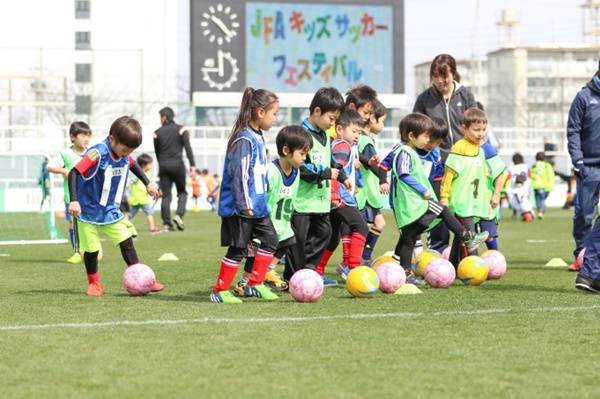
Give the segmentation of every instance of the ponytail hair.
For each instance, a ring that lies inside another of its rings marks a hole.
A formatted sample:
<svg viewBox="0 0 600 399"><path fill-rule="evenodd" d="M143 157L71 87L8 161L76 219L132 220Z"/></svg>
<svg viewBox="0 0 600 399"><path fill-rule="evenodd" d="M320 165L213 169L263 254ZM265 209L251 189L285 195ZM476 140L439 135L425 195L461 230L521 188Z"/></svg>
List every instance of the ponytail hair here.
<svg viewBox="0 0 600 399"><path fill-rule="evenodd" d="M229 149L234 141L244 128L248 126L250 121L254 119L258 110L261 109L267 111L273 107L278 100L278 97L271 91L263 89L258 89L256 90L248 86L243 92L242 101L240 107L239 113L236 119L228 141L227 148Z"/></svg>

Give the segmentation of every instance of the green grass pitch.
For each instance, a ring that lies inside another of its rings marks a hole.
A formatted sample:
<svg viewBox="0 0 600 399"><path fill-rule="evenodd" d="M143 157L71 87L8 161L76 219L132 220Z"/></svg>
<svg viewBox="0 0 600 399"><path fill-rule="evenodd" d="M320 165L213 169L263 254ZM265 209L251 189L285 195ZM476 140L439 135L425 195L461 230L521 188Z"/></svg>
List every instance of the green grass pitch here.
<svg viewBox="0 0 600 399"><path fill-rule="evenodd" d="M149 235L144 217L133 219L140 232L135 244L142 262L150 265L167 289L145 297L130 297L122 287L121 278L125 268L118 248L104 240L104 258L100 264L100 276L108 291L102 298L87 298L84 266L65 263L70 254L69 245L0 246L0 385L2 398L359 398L597 398L600 394L596 373L599 365L600 297L574 289L575 274L563 268L543 267L552 257L571 262L573 246L571 235L572 211L550 209L545 220L528 224L505 217L500 224L500 249L508 259L508 272L502 279L471 288L458 281L447 290L424 288L421 295L377 295L371 299L352 299L343 285L327 288L318 303L298 304L287 294L278 301L269 304L253 298L240 305L215 305L207 300L225 249L219 246L220 219L213 213L186 214L186 231ZM384 213L388 224L377 245L376 256L393 249L397 236L392 214ZM159 256L173 252L180 261L158 262ZM330 277L337 277L333 262L326 271ZM339 263L339 253L331 261Z"/></svg>

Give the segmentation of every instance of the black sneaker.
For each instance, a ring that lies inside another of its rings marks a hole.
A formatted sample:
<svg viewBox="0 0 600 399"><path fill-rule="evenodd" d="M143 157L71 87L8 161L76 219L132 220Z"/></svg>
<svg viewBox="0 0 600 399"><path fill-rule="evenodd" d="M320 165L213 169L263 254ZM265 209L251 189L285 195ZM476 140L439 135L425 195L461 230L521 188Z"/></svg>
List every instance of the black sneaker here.
<svg viewBox="0 0 600 399"><path fill-rule="evenodd" d="M176 214L173 218L173 222L174 222L178 229L178 230L183 231L184 229L184 223L181 217L181 216Z"/></svg>
<svg viewBox="0 0 600 399"><path fill-rule="evenodd" d="M168 232L175 231L175 228L171 226L167 225L166 224L163 228L163 231Z"/></svg>
<svg viewBox="0 0 600 399"><path fill-rule="evenodd" d="M578 289L594 293L600 293L600 280L594 279L578 274L576 278L575 287Z"/></svg>

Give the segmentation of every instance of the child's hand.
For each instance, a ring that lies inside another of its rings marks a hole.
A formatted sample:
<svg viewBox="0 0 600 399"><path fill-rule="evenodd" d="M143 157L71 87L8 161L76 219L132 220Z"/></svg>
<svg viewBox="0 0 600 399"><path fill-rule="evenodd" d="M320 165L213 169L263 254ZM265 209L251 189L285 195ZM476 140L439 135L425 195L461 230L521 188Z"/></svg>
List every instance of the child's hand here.
<svg viewBox="0 0 600 399"><path fill-rule="evenodd" d="M73 216L77 216L81 214L81 208L79 202L75 201L69 203L68 213Z"/></svg>
<svg viewBox="0 0 600 399"><path fill-rule="evenodd" d="M428 191L426 191L425 195L424 193L424 198L428 200L431 198L431 193Z"/></svg>
<svg viewBox="0 0 600 399"><path fill-rule="evenodd" d="M498 195L494 195L493 197L492 195L491 204L492 208L497 208L499 205L499 197Z"/></svg>
<svg viewBox="0 0 600 399"><path fill-rule="evenodd" d="M378 155L374 155L369 161L369 165L372 166L379 166L380 162L381 164L381 159Z"/></svg>
<svg viewBox="0 0 600 399"><path fill-rule="evenodd" d="M62 171L62 173L65 177L66 178L68 179L68 176L70 171L68 169L64 168Z"/></svg>
<svg viewBox="0 0 600 399"><path fill-rule="evenodd" d="M354 162L354 168L356 169L360 169L361 165L362 165L360 161L355 159Z"/></svg>
<svg viewBox="0 0 600 399"><path fill-rule="evenodd" d="M347 179L342 183L349 192L352 188L352 184L350 180L348 179Z"/></svg>
<svg viewBox="0 0 600 399"><path fill-rule="evenodd" d="M149 183L146 187L148 194L154 199L152 200L157 200L161 195L162 194L158 187L155 183Z"/></svg>
<svg viewBox="0 0 600 399"><path fill-rule="evenodd" d="M336 180L338 178L339 174L339 170L335 168L331 168L331 180Z"/></svg>
<svg viewBox="0 0 600 399"><path fill-rule="evenodd" d="M390 194L390 187L388 183L385 183L380 185L380 193L385 194Z"/></svg>
<svg viewBox="0 0 600 399"><path fill-rule="evenodd" d="M332 200L331 203L331 207L333 208L337 208L340 204L340 200Z"/></svg>
<svg viewBox="0 0 600 399"><path fill-rule="evenodd" d="M253 216L253 211L251 210L243 210L241 213L246 216L251 217Z"/></svg>

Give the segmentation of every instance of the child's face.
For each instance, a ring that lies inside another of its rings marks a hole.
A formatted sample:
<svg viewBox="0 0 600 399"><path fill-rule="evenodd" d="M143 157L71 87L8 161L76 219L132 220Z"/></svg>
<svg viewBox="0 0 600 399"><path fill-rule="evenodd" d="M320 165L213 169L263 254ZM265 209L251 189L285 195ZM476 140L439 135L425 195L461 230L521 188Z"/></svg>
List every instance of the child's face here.
<svg viewBox="0 0 600 399"><path fill-rule="evenodd" d="M305 160L308 152L307 149L296 149L291 153L287 147L288 146L284 146L284 150L283 151L285 155L286 160L288 161L290 165L297 168L300 167Z"/></svg>
<svg viewBox="0 0 600 399"><path fill-rule="evenodd" d="M259 128L264 131L270 130L274 123L276 119L276 115L279 109L279 104L277 101L272 107L265 111L263 110L264 113L262 117L259 122Z"/></svg>
<svg viewBox="0 0 600 399"><path fill-rule="evenodd" d="M120 143L116 143L116 142L113 136L109 136L109 141L111 145L112 151L120 158L122 158L130 155L135 149L133 148L128 147Z"/></svg>
<svg viewBox="0 0 600 399"><path fill-rule="evenodd" d="M338 137L346 141L352 145L355 145L359 141L362 129L362 127L356 124L351 124L345 128L341 126L336 126L336 130Z"/></svg>
<svg viewBox="0 0 600 399"><path fill-rule="evenodd" d="M146 172L152 169L152 162L150 162L143 166L142 169L145 173Z"/></svg>
<svg viewBox="0 0 600 399"><path fill-rule="evenodd" d="M409 134L409 140L412 145L416 148L420 149L424 149L425 147L429 142L429 133L422 133L415 137L415 136L411 131Z"/></svg>
<svg viewBox="0 0 600 399"><path fill-rule="evenodd" d="M475 122L468 127L462 124L462 129L465 137L470 141L479 145L481 143L485 136L487 125L486 123L479 122Z"/></svg>
<svg viewBox="0 0 600 399"><path fill-rule="evenodd" d="M339 118L340 114L340 110L330 111L323 113L321 112L320 108L316 108L314 113L315 117L313 119L315 120L317 128L325 131L329 130L335 123L335 121Z"/></svg>
<svg viewBox="0 0 600 399"><path fill-rule="evenodd" d="M363 119L364 123L367 124L370 120L371 117L373 113L373 108L372 104L369 102L356 109L356 111L360 114Z"/></svg>
<svg viewBox="0 0 600 399"><path fill-rule="evenodd" d="M371 121L370 125L370 129L371 133L376 134L378 134L383 130L385 121L387 116L387 114L385 114L382 116L378 119L377 120L373 114L370 119Z"/></svg>
<svg viewBox="0 0 600 399"><path fill-rule="evenodd" d="M424 148L427 152L429 152L436 148L442 143L443 139L441 137L440 139L432 140L430 139L428 143Z"/></svg>
<svg viewBox="0 0 600 399"><path fill-rule="evenodd" d="M80 133L73 137L73 145L77 148L87 148L91 140L91 133Z"/></svg>

